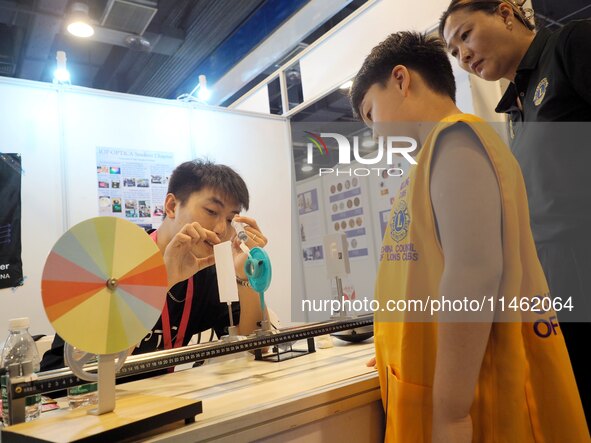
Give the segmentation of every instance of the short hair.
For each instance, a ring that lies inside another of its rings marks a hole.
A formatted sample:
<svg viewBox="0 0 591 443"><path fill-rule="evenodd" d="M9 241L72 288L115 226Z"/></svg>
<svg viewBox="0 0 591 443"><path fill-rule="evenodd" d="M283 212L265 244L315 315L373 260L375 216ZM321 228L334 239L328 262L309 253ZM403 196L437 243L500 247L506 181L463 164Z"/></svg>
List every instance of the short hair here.
<svg viewBox="0 0 591 443"><path fill-rule="evenodd" d="M216 164L208 160L197 159L185 162L175 168L171 175L168 186L168 193L172 194L180 201L182 206L194 192L198 192L205 188L210 188L221 193L223 197L233 200L242 206L243 209L248 210L249 206L249 193L246 184L239 174L235 172L232 168L222 164Z"/></svg>
<svg viewBox="0 0 591 443"><path fill-rule="evenodd" d="M397 65L404 65L410 70L418 72L430 89L437 93L449 96L455 103L456 86L451 64L442 41L436 37L414 32L406 31L392 34L374 48L366 58L361 68L355 77L350 90L350 99L354 115L359 118L359 109L365 95L372 85L377 84L386 86L393 68Z"/></svg>
<svg viewBox="0 0 591 443"><path fill-rule="evenodd" d="M481 11L491 15L495 13L499 6L503 3L507 4L512 7L516 18L520 22L530 30L534 30L535 26L530 22L531 10L523 8L524 0L452 0L448 7L443 13L439 22L439 34L442 38L446 22L450 15L455 12L460 10L465 9L471 12Z"/></svg>

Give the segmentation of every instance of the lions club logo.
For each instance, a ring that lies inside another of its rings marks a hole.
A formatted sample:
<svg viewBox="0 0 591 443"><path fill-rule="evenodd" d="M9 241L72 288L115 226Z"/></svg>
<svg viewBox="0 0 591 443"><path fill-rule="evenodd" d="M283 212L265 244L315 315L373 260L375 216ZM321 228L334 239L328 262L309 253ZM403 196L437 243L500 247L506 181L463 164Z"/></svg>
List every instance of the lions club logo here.
<svg viewBox="0 0 591 443"><path fill-rule="evenodd" d="M547 78L545 78L541 80L536 89L533 100L535 105L538 106L541 104L545 96L549 83Z"/></svg>
<svg viewBox="0 0 591 443"><path fill-rule="evenodd" d="M396 207L391 221L390 228L390 233L391 237L394 241L399 242L406 238L411 220L408 210L406 200L400 200Z"/></svg>

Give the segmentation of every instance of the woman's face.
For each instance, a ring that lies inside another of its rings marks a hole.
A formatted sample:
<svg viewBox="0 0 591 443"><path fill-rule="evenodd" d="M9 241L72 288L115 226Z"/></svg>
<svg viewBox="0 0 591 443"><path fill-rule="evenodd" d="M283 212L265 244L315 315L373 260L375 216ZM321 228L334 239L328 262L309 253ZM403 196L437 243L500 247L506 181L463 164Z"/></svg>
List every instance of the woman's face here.
<svg viewBox="0 0 591 443"><path fill-rule="evenodd" d="M518 25L514 16L500 10L492 14L481 11L470 11L466 9L460 9L449 16L446 21L443 34L444 39L451 55L457 59L461 68L486 80L495 81L501 78L510 78L515 72L511 72L519 63L522 56L515 51L515 34L511 31L512 27Z"/></svg>

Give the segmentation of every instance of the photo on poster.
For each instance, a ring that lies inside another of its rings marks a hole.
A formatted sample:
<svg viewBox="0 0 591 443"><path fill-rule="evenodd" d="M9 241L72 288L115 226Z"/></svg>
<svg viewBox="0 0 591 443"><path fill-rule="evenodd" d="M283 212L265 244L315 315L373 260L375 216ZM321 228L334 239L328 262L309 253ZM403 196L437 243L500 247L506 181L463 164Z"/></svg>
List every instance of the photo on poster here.
<svg viewBox="0 0 591 443"><path fill-rule="evenodd" d="M160 216L164 215L164 209L163 205L155 205L154 208L153 216Z"/></svg>
<svg viewBox="0 0 591 443"><path fill-rule="evenodd" d="M103 215L110 214L111 212L111 198L108 196L104 196L104 195L99 197L99 214Z"/></svg>
<svg viewBox="0 0 591 443"><path fill-rule="evenodd" d="M122 211L121 199L119 198L112 198L112 212L115 213L121 213Z"/></svg>
<svg viewBox="0 0 591 443"><path fill-rule="evenodd" d="M298 194L297 197L298 210L300 215L306 214L312 212L317 211L319 207L318 204L318 195L316 189L312 189L312 190Z"/></svg>
<svg viewBox="0 0 591 443"><path fill-rule="evenodd" d="M323 246L319 245L318 246L314 246L306 248L303 249L303 258L304 262L311 261L318 261L323 260L324 256L323 255Z"/></svg>
<svg viewBox="0 0 591 443"><path fill-rule="evenodd" d="M151 216L150 203L149 201L141 200L139 200L138 203L139 217L145 218Z"/></svg>
<svg viewBox="0 0 591 443"><path fill-rule="evenodd" d="M137 217L138 215L138 209L137 200L127 199L125 201L125 216L129 218Z"/></svg>

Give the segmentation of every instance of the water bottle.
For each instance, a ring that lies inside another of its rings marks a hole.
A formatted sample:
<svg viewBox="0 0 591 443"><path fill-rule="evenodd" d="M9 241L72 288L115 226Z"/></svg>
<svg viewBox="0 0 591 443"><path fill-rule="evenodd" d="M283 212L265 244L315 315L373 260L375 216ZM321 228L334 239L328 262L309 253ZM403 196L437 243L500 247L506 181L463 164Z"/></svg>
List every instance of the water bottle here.
<svg viewBox="0 0 591 443"><path fill-rule="evenodd" d="M74 409L79 407L98 404L98 400L97 383L92 383L68 388L67 392L68 402L70 409Z"/></svg>
<svg viewBox="0 0 591 443"><path fill-rule="evenodd" d="M9 335L4 346L1 357L1 365L6 371L2 376L1 384L2 396L2 413L4 425L6 426L10 425L7 383L9 377L14 382L24 382L33 380L37 377L35 373L39 371L40 367L40 360L36 345L28 330L29 326L29 319L25 317L9 320ZM25 398L25 421L30 421L38 418L41 412L41 395L37 394Z"/></svg>
<svg viewBox="0 0 591 443"><path fill-rule="evenodd" d="M75 409L79 407L98 404L98 394L97 389L98 387L97 383L90 383L73 387L67 389L68 402L70 409ZM67 363L66 351L69 352L68 349L71 349L71 357L75 362L84 357L86 353L73 346L68 343L66 343L64 347L64 359Z"/></svg>

